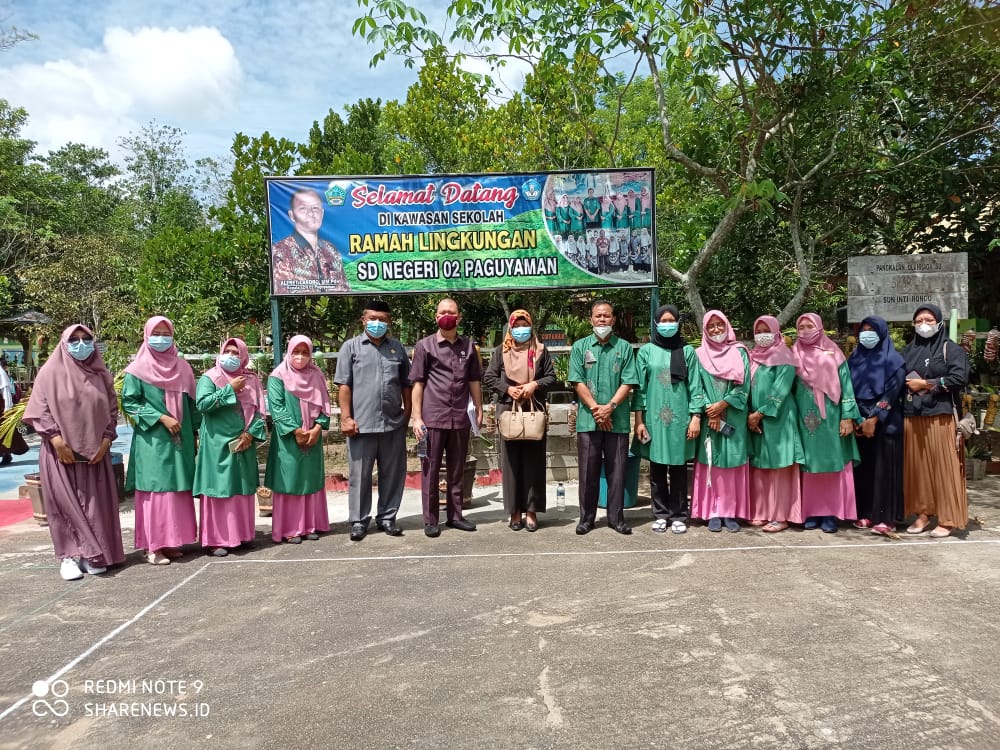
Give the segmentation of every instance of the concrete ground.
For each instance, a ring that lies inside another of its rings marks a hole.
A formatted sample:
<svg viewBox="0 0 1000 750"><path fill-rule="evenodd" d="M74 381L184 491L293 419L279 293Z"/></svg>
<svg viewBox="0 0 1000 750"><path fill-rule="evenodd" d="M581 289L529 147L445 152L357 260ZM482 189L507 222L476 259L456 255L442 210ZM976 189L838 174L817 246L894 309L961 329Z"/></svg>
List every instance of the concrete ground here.
<svg viewBox="0 0 1000 750"><path fill-rule="evenodd" d="M477 487L469 517L480 524L475 534L445 528L439 540L423 536L418 493L408 489L400 517L404 538L373 534L358 544L347 540L345 492L329 494L333 533L297 546L271 544L268 519L260 518L254 547L224 559L207 558L194 547L176 564L154 568L133 553L124 567L68 584L60 579L47 531L28 521L0 530L0 748L460 748L1000 748L1000 477L973 483L971 514L979 519L960 539L881 538L846 527L833 536L816 531L713 533L698 525L682 536L652 534L648 506L627 511L637 533L625 538L602 526L584 538L574 535L576 485L568 485L568 510L546 514L538 533L509 531L497 487ZM132 545L132 516L127 504L121 514L127 549Z"/></svg>

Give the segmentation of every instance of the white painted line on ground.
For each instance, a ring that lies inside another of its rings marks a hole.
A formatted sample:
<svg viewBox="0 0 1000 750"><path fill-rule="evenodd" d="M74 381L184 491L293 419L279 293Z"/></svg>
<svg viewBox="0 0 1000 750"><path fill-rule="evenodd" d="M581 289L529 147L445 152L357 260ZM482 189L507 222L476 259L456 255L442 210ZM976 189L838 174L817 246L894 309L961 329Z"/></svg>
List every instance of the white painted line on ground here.
<svg viewBox="0 0 1000 750"><path fill-rule="evenodd" d="M167 598L187 584L207 568L212 563L207 563L139 611L135 616L117 627L90 647L58 670L44 681L49 684L58 679L106 643L130 627ZM0 722L32 698L34 694L30 693L0 713Z"/></svg>

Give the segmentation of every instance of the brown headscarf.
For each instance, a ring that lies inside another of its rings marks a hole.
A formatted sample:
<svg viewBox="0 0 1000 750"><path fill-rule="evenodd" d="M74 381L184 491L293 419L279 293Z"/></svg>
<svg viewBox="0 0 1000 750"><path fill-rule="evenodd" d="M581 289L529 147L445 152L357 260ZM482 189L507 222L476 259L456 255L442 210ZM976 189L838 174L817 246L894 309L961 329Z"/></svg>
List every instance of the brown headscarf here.
<svg viewBox="0 0 1000 750"><path fill-rule="evenodd" d="M67 350L68 338L78 329L93 337L92 332L85 326L78 324L69 326L61 333L59 345L38 372L23 419L34 428L42 430L50 420L55 423L61 437L72 450L88 459L96 455L105 437L114 438L118 414L118 404L111 376L99 351L95 350L88 359L79 362Z"/></svg>
<svg viewBox="0 0 1000 750"><path fill-rule="evenodd" d="M544 348L544 344L539 340L535 331L532 316L525 310L519 309L512 312L508 321L508 329L502 345L502 352L504 371L509 382L520 386L534 379L536 360ZM532 335L530 339L522 344L518 344L513 338L511 329L517 319L525 319L532 328Z"/></svg>

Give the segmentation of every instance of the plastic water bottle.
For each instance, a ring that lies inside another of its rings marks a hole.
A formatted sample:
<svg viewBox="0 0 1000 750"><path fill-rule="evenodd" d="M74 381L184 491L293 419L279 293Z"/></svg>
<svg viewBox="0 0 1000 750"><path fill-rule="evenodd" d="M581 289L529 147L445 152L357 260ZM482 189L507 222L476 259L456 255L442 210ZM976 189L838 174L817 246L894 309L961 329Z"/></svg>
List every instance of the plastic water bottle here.
<svg viewBox="0 0 1000 750"><path fill-rule="evenodd" d="M566 497L564 484L561 482L557 484L556 495L556 509L561 512L565 510L566 501Z"/></svg>
<svg viewBox="0 0 1000 750"><path fill-rule="evenodd" d="M426 427L421 431L421 436L416 445L416 453L419 459L423 459L427 458L427 432Z"/></svg>

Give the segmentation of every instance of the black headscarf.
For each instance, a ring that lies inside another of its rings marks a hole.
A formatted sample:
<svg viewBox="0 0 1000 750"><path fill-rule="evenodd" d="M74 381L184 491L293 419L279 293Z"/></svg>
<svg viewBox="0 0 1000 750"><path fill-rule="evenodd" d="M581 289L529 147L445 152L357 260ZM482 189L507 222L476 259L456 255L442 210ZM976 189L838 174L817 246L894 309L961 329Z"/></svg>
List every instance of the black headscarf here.
<svg viewBox="0 0 1000 750"><path fill-rule="evenodd" d="M904 349L903 354L908 372L913 371L923 375L930 360L941 352L946 343L948 336L943 324L934 335L928 338L915 334L913 339ZM942 311L937 305L926 303L915 309L913 316L914 320L921 311L929 311L940 326L943 319Z"/></svg>
<svg viewBox="0 0 1000 750"><path fill-rule="evenodd" d="M876 316L869 316L862 321L862 326L867 324L878 334L880 341L876 347L869 349L858 343L848 360L854 390L857 398L866 401L873 401L881 397L885 392L885 385L903 365L904 361L895 348L885 320Z"/></svg>
<svg viewBox="0 0 1000 750"><path fill-rule="evenodd" d="M656 326L665 312L670 312L679 324L680 314L678 308L672 305L667 304L659 306L654 315L654 321L650 336L652 342L657 346L671 351L671 358L670 371L672 383L682 382L686 380L688 372L683 348L685 344L680 334L680 327L674 336L664 337L658 331Z"/></svg>

